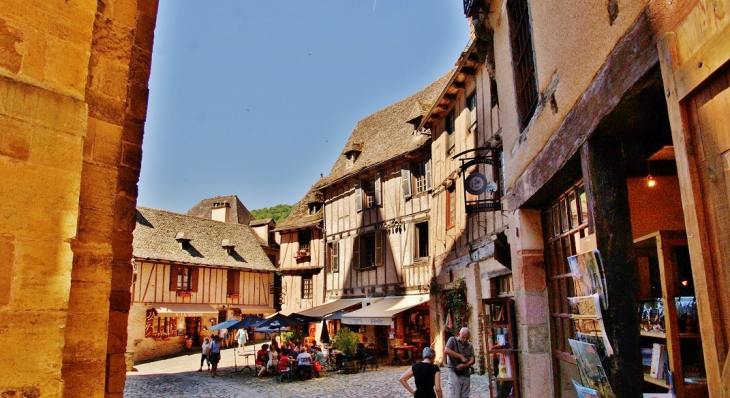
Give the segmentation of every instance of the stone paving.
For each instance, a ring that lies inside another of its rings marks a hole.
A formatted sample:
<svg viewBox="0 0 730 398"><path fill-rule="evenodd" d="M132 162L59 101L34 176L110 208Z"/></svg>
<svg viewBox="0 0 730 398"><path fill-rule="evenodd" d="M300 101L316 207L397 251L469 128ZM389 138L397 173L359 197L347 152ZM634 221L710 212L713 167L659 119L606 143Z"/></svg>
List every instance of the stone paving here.
<svg viewBox="0 0 730 398"><path fill-rule="evenodd" d="M273 377L253 377L249 371L235 373L233 349L222 350L222 357L217 378L212 378L208 372L196 372L201 359L198 353L136 365L137 372L128 372L124 398L210 397L260 398L269 397L304 398L375 397L382 398L412 396L399 384L398 379L408 368L407 366L382 366L377 370L348 375L335 373L329 376L307 380L278 383ZM487 376L472 375L472 383L471 396L476 398L489 397ZM446 372L442 370L442 387L444 391L444 398L449 398ZM245 360L241 353L235 357L240 371ZM253 348L247 345L246 352L253 352ZM413 378L409 381L413 387Z"/></svg>

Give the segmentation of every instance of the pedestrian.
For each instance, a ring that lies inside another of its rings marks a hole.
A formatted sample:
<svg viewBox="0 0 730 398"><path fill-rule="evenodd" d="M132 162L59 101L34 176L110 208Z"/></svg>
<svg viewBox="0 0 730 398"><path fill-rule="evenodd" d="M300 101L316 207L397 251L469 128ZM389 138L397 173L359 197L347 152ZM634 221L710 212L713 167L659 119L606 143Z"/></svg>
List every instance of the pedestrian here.
<svg viewBox="0 0 730 398"><path fill-rule="evenodd" d="M209 360L210 346L210 341L209 337L205 337L202 346L202 354L200 363L200 367L198 371L199 372L203 371L202 370L203 363L206 362L208 367L208 372L210 372L210 365L211 365Z"/></svg>
<svg viewBox="0 0 730 398"><path fill-rule="evenodd" d="M212 368L211 377L215 377L217 374L217 369L221 356L220 352L221 348L220 341L220 337L214 334L213 339L210 345L210 349L209 358Z"/></svg>
<svg viewBox="0 0 730 398"><path fill-rule="evenodd" d="M450 398L468 398L470 393L470 379L471 367L475 361L473 346L469 341L470 332L468 328L464 327L459 331L458 336L452 336L447 342L444 352L447 358L449 373Z"/></svg>
<svg viewBox="0 0 730 398"><path fill-rule="evenodd" d="M247 335L246 330L242 328L243 329L238 329L236 336L236 337L238 344L238 348L239 348L241 352L245 351L244 345L246 344L247 340Z"/></svg>
<svg viewBox="0 0 730 398"><path fill-rule="evenodd" d="M417 398L442 398L442 391L440 381L440 370L438 366L434 364L435 352L430 346L423 349L423 361L415 364L404 373L399 380L406 389ZM410 377L414 377L416 388L414 391L410 386L407 381Z"/></svg>

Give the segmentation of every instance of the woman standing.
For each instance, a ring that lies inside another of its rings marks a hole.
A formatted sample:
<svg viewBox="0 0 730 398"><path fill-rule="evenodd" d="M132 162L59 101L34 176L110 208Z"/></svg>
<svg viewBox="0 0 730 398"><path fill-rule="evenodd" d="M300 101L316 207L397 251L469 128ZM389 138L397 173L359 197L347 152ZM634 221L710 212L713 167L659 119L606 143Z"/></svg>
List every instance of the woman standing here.
<svg viewBox="0 0 730 398"><path fill-rule="evenodd" d="M247 337L246 330L242 328L237 330L236 338L238 343L238 348L239 348L241 352L242 352L246 351L245 350L244 344L245 345L247 341Z"/></svg>
<svg viewBox="0 0 730 398"><path fill-rule="evenodd" d="M200 363L200 367L198 371L199 372L203 371L202 370L203 362L207 362L208 370L209 373L210 371L210 363L209 359L210 347L210 341L209 337L205 337L202 346L202 354Z"/></svg>
<svg viewBox="0 0 730 398"><path fill-rule="evenodd" d="M433 363L435 356L435 351L429 347L423 348L423 361L415 364L403 374L399 380L406 389L417 398L442 398L442 392L440 382L440 368ZM415 391L411 388L407 380L414 376L416 388Z"/></svg>
<svg viewBox="0 0 730 398"><path fill-rule="evenodd" d="M220 351L221 347L220 342L220 337L214 334L213 339L210 345L209 359L212 366L212 373L211 377L215 377L217 374L217 369L221 356Z"/></svg>

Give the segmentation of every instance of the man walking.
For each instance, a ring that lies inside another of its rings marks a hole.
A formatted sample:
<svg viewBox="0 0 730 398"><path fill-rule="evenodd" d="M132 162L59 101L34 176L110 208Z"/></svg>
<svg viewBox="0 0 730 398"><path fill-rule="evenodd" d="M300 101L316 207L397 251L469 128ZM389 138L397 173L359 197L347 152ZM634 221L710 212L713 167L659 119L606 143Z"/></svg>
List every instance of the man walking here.
<svg viewBox="0 0 730 398"><path fill-rule="evenodd" d="M446 345L444 352L447 358L447 362L449 370L450 398L468 398L470 393L470 367L475 363L475 358L472 344L468 341L470 334L469 328L464 327L459 331L458 336L449 338Z"/></svg>

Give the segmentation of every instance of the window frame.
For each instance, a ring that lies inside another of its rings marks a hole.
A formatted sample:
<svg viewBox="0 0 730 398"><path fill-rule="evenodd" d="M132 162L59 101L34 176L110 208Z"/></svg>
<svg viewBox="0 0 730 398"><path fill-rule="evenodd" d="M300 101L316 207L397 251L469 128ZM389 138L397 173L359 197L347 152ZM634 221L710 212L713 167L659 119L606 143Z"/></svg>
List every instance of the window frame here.
<svg viewBox="0 0 730 398"><path fill-rule="evenodd" d="M313 274L301 275L301 299L313 299Z"/></svg>
<svg viewBox="0 0 730 398"><path fill-rule="evenodd" d="M509 22L510 47L512 54L512 65L520 130L524 130L535 112L538 100L537 72L532 33L532 28L529 5L527 0L507 0L507 10Z"/></svg>
<svg viewBox="0 0 730 398"><path fill-rule="evenodd" d="M467 132L472 132L476 130L478 122L477 108L477 104L476 89L466 98L466 107L469 111L469 117L470 119L467 128Z"/></svg>
<svg viewBox="0 0 730 398"><path fill-rule="evenodd" d="M364 181L363 193L364 207L365 209L369 209L377 207L375 195L376 189L376 184L375 179L368 179Z"/></svg>
<svg viewBox="0 0 730 398"><path fill-rule="evenodd" d="M445 206L446 230L450 229L454 227L456 223L456 206L455 183L445 189L446 198L445 196Z"/></svg>
<svg viewBox="0 0 730 398"><path fill-rule="evenodd" d="M426 175L427 159L422 160L417 162L414 162L411 174L413 182L413 194L418 196L427 192Z"/></svg>
<svg viewBox="0 0 730 398"><path fill-rule="evenodd" d="M240 284L241 272L240 270L228 269L227 272L227 283L226 290L227 296L240 294Z"/></svg>
<svg viewBox="0 0 730 398"><path fill-rule="evenodd" d="M424 222L414 223L414 230L415 237L414 241L415 243L414 252L414 257L416 260L421 259L425 259L429 257L429 253L430 249L429 244L429 221L422 221ZM424 247L424 242L425 244L425 252L423 251ZM422 239L425 235L425 241ZM425 234L423 232L425 229Z"/></svg>
<svg viewBox="0 0 730 398"><path fill-rule="evenodd" d="M356 236L353 240L353 268L357 270L365 270L381 266L385 263L385 233L381 230L371 232ZM372 247L369 246L372 239ZM367 257L372 256L372 258Z"/></svg>
<svg viewBox="0 0 730 398"><path fill-rule="evenodd" d="M340 242L338 241L336 242L332 242L328 243L329 256L329 273L339 273L339 262Z"/></svg>

